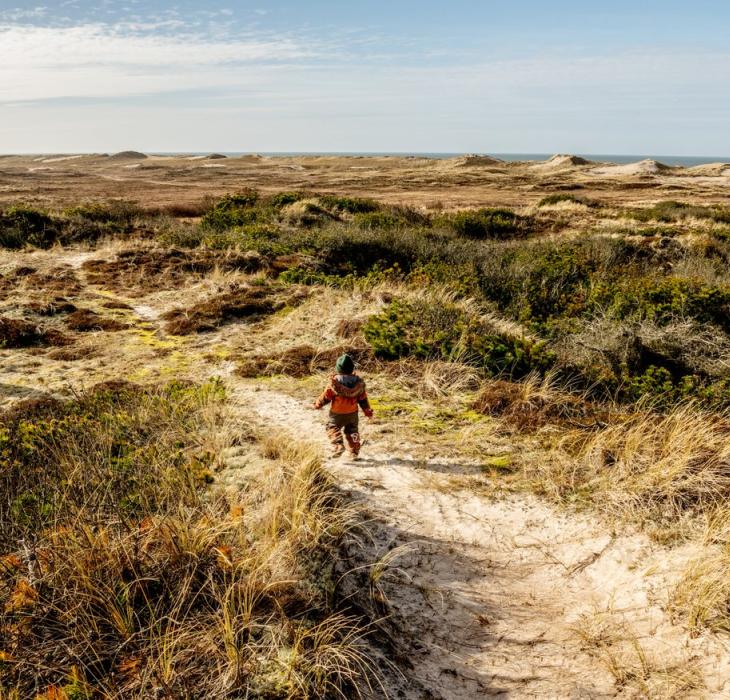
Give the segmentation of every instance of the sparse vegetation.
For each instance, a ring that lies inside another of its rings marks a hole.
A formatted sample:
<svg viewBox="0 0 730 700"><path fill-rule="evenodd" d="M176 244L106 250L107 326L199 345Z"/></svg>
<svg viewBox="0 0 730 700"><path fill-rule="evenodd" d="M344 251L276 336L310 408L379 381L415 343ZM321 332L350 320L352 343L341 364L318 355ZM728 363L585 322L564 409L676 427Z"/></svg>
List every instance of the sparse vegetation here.
<svg viewBox="0 0 730 700"><path fill-rule="evenodd" d="M259 467L243 493L229 493L208 487L228 440L236 441L257 453L245 426L226 426L223 386L213 381L202 385L179 384L145 388L128 384L107 384L71 402L46 401L21 404L1 419L0 580L0 693L5 697L120 697L193 696L222 697L247 693L268 698L346 697L369 671L357 621L334 608L333 564L337 543L348 526L348 517L311 448L271 435L260 449Z"/></svg>
<svg viewBox="0 0 730 700"><path fill-rule="evenodd" d="M728 479L730 311L730 216L724 206L669 201L624 208L566 193L529 195L529 208L419 209L364 198L295 190L272 194L247 190L185 207L143 208L125 200L85 203L60 209L21 205L0 212L0 245L30 258L1 269L0 352L26 360L20 373L49 360L64 370L91 357L106 357L101 344L144 346L160 361L143 387L126 381L95 388L67 402L49 398L22 404L17 386L6 389L12 407L0 419L0 697L239 697L350 697L369 672L361 625L337 600L338 547L350 521L314 451L290 438L256 439L246 424L231 435L220 383L157 382L207 353L239 383L243 377L302 386L346 352L391 392L372 398L377 413L423 442L423 449L448 449L479 464L474 470L509 488L531 488L555 502L598 510L614 522L632 521L663 546L692 538L704 547L677 584L668 607L690 630L730 631ZM631 641L599 638L586 631L586 643L623 690L659 697L702 688L696 667L662 666ZM227 460L221 439L250 461L236 494L215 483ZM38 270L34 248L53 247L60 261ZM327 308L342 301L353 314ZM84 255L62 255L74 243ZM145 367L132 367L130 377L144 376ZM558 180L540 192L564 187Z"/></svg>

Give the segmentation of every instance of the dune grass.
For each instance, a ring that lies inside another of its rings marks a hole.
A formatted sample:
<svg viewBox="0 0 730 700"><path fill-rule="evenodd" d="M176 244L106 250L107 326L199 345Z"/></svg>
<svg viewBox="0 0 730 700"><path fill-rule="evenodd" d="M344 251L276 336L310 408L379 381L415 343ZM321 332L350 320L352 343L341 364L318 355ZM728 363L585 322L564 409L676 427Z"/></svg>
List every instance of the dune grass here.
<svg viewBox="0 0 730 700"><path fill-rule="evenodd" d="M71 402L24 403L2 418L0 606L0 698L266 697L275 698L352 697L372 673L364 644L363 622L337 607L334 593L338 543L351 525L353 514L337 495L321 465L317 449L273 434L258 446L248 427L228 421L224 388L214 381L203 385L175 384L145 388L129 384L100 386ZM242 491L215 487L215 471L222 465L224 449L233 443L250 450L258 466Z"/></svg>

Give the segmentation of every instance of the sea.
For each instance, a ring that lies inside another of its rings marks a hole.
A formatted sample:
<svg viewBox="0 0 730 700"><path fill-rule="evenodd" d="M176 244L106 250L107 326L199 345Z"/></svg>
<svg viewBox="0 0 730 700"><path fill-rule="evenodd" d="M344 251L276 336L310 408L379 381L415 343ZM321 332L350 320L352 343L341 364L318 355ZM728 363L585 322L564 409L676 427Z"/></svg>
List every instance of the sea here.
<svg viewBox="0 0 730 700"><path fill-rule="evenodd" d="M648 159L655 160L670 166L689 167L711 163L722 162L730 163L730 156L681 156L642 154L596 154L574 153L573 155L600 162L608 162L620 164L626 164ZM257 155L276 157L318 156L343 156L378 157L389 156L440 159L446 159L467 155L466 153L446 152L310 152L273 152L255 151ZM552 157L554 153L480 153L480 155L488 155L509 162L534 161L543 161ZM183 155L205 155L210 152L183 153L179 152L153 153L160 156ZM234 157L253 154L255 152L235 152L218 151L223 155Z"/></svg>

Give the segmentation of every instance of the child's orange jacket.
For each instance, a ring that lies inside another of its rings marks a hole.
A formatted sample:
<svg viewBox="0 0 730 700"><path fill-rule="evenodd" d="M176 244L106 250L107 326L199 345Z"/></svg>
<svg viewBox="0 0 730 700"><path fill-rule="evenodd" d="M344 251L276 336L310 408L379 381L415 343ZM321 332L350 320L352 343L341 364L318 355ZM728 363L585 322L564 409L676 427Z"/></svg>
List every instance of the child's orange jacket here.
<svg viewBox="0 0 730 700"><path fill-rule="evenodd" d="M328 386L315 402L315 407L319 409L326 405L331 403L330 412L337 414L347 414L356 413L359 406L367 416L372 415L372 411L367 396L365 382L356 375L333 375Z"/></svg>

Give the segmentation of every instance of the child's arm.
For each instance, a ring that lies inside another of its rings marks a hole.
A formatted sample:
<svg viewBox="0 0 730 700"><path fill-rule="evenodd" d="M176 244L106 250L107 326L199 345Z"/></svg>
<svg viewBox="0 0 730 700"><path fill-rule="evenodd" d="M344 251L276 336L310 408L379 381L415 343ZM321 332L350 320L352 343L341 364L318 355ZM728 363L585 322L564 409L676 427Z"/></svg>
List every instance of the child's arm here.
<svg viewBox="0 0 730 700"><path fill-rule="evenodd" d="M367 418L372 418L373 414L373 410L370 405L367 394L365 391L358 400L358 404Z"/></svg>
<svg viewBox="0 0 730 700"><path fill-rule="evenodd" d="M328 386L322 393L314 403L313 407L318 410L322 408L333 400L335 396L334 392L331 387Z"/></svg>

